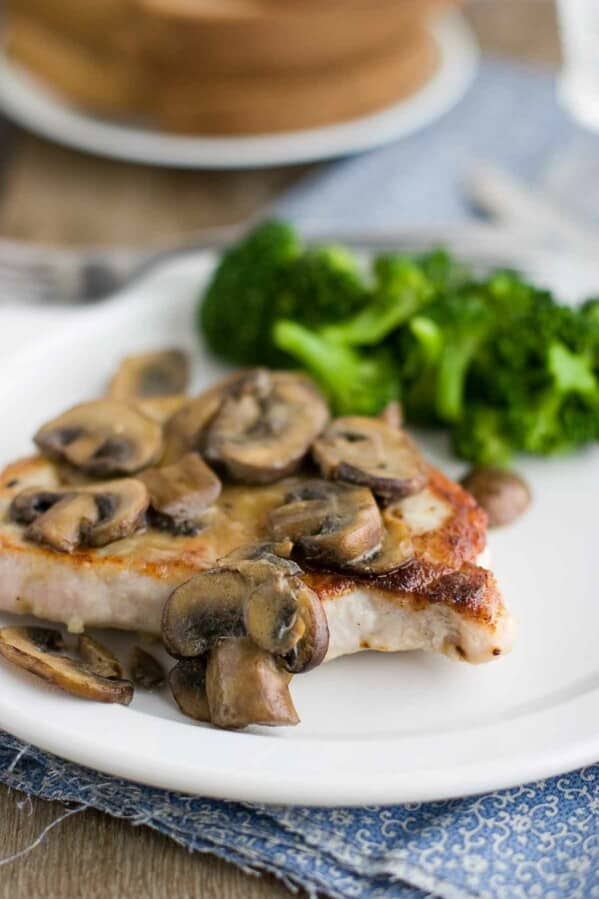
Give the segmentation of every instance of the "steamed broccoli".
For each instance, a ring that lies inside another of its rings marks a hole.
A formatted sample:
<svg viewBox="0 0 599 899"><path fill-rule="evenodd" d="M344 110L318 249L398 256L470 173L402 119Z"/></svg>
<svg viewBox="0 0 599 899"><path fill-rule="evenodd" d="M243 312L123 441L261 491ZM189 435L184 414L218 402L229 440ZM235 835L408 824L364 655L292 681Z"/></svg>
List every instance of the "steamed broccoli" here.
<svg viewBox="0 0 599 899"><path fill-rule="evenodd" d="M289 224L273 221L259 226L238 244L225 253L205 294L200 310L200 326L211 350L229 360L244 365L265 364L275 366L285 365L290 360L272 344L272 327L279 318L291 318L312 327L350 315L366 301L366 291L353 256L344 247L332 246L304 250L294 229Z"/></svg>
<svg viewBox="0 0 599 899"><path fill-rule="evenodd" d="M392 357L385 349L367 352L360 352L332 341L321 334L304 327L292 321L279 321L274 328L274 341L279 348L292 356L309 372L328 398L335 413L341 415L352 414L375 415L391 401L397 399L399 394L399 381Z"/></svg>
<svg viewBox="0 0 599 899"><path fill-rule="evenodd" d="M477 464L489 466L506 466L510 461L513 451L513 440L510 427L505 411L488 406L472 405L466 411L462 419L451 430L451 448L457 456Z"/></svg>
<svg viewBox="0 0 599 899"><path fill-rule="evenodd" d="M531 286L517 271L499 271L479 278L442 248L420 255L385 254L375 259L370 274L363 277L353 254L339 246L304 249L291 226L271 221L258 227L224 256L207 291L200 314L201 326L210 347L225 358L243 364L289 365L293 361L312 374L327 395L336 414L375 414L390 400L401 396L408 422L449 428L455 453L476 463L505 464L514 451L546 454L567 450L599 439L599 299L592 299L578 309L558 304L550 292Z"/></svg>
<svg viewBox="0 0 599 899"><path fill-rule="evenodd" d="M388 255L378 257L374 264L375 284L370 301L353 317L328 327L323 332L328 339L342 345L353 346L374 346L380 343L389 335L421 310L435 296L432 284L417 265L409 257Z"/></svg>
<svg viewBox="0 0 599 899"><path fill-rule="evenodd" d="M494 317L479 295L473 290L467 293L451 295L430 305L425 314L411 320L404 336L400 340L400 354L404 354L404 363L401 368L408 412L421 421L432 423L451 423L459 421L463 415L466 402L466 381L471 364L482 345L491 335L494 322Z"/></svg>

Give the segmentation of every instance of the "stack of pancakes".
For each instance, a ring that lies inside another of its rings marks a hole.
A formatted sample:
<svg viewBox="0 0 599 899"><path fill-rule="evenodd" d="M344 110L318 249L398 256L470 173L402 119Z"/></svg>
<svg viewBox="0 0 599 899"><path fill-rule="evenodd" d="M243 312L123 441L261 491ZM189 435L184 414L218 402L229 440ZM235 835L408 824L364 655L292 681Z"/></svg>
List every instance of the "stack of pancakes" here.
<svg viewBox="0 0 599 899"><path fill-rule="evenodd" d="M18 62L75 104L99 114L132 118L175 131L197 134L254 134L321 126L373 112L413 92L430 77L437 63L436 46L425 25L432 11L455 0L92 0L9 0L6 33L7 52Z"/></svg>

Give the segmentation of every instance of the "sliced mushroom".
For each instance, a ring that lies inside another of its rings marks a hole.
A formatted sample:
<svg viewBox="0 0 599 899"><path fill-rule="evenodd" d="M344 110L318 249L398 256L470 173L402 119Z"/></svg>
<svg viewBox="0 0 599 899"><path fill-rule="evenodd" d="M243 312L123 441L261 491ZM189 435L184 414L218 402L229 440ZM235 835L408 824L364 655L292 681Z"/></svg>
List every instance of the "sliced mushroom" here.
<svg viewBox="0 0 599 899"><path fill-rule="evenodd" d="M146 487L139 479L128 478L114 481L106 482L86 488L94 497L100 513L99 519L86 537L87 546L99 547L129 536L142 526L149 503L149 495Z"/></svg>
<svg viewBox="0 0 599 899"><path fill-rule="evenodd" d="M152 508L176 522L194 521L203 512L216 501L221 491L221 481L196 453L188 453L174 464L160 468L151 468L141 473L140 478L148 489Z"/></svg>
<svg viewBox="0 0 599 899"><path fill-rule="evenodd" d="M110 383L108 393L113 399L126 400L133 398L161 397L183 392L186 389L189 377L189 367L186 355L178 349L172 349L138 354L127 356L121 363Z"/></svg>
<svg viewBox="0 0 599 899"><path fill-rule="evenodd" d="M136 408L145 416L162 426L179 411L187 401L187 397L183 394L146 398L133 401Z"/></svg>
<svg viewBox="0 0 599 899"><path fill-rule="evenodd" d="M244 620L247 634L262 648L279 657L279 661L288 671L299 674L317 667L325 658L329 642L328 626L324 609L317 594L301 580L302 569L289 557L292 547L291 541L285 540L278 543L260 543L241 547L220 560L218 564L237 569L249 580L249 586L244 606Z"/></svg>
<svg viewBox="0 0 599 899"><path fill-rule="evenodd" d="M242 636L245 631L243 612L245 598L248 591L248 582L245 576L235 569L216 568L196 575L175 589L165 604L162 621L162 635L166 650L175 658L190 658L205 654L220 638Z"/></svg>
<svg viewBox="0 0 599 899"><path fill-rule="evenodd" d="M148 492L143 482L133 479L123 479L94 485L53 491L30 488L15 496L10 507L10 515L16 522L29 524L24 536L36 542L46 544L59 551L72 552L79 546L99 547L130 535L142 525L149 502Z"/></svg>
<svg viewBox="0 0 599 899"><path fill-rule="evenodd" d="M134 684L147 690L151 690L161 686L165 683L166 677L164 669L160 662L152 655L140 647L134 647L131 655L130 672L131 678Z"/></svg>
<svg viewBox="0 0 599 899"><path fill-rule="evenodd" d="M229 389L246 377L249 373L241 371L228 376L196 397L183 404L166 423L164 431L165 446L161 464L170 465L189 452L198 450L205 430L218 411Z"/></svg>
<svg viewBox="0 0 599 899"><path fill-rule="evenodd" d="M381 547L384 536L384 527L380 512L370 490L363 487L355 487L318 480L311 480L303 483L289 492L285 504L272 511L269 518L271 534L277 540L287 537L293 541L303 558L314 564L349 569L356 563L375 555Z"/></svg>
<svg viewBox="0 0 599 899"><path fill-rule="evenodd" d="M276 726L297 724L299 719L288 689L290 675L278 667L272 655L255 645L249 638L222 640L209 654L206 675L206 690L212 723L221 728L239 729L254 724Z"/></svg>
<svg viewBox="0 0 599 899"><path fill-rule="evenodd" d="M162 451L162 432L160 426L127 403L108 399L78 405L48 423L38 430L34 439L41 451L52 459L64 460L88 474L97 477L131 474L151 465L159 459Z"/></svg>
<svg viewBox="0 0 599 899"><path fill-rule="evenodd" d="M169 673L168 681L173 696L183 714L195 720L210 722L210 712L206 690L206 673L207 657L202 656L195 659L179 661Z"/></svg>
<svg viewBox="0 0 599 899"><path fill-rule="evenodd" d="M99 515L97 505L92 495L83 493L68 493L54 503L48 511L41 515L30 524L25 533L26 538L35 542L45 544L58 551L70 553L84 542L98 520Z"/></svg>
<svg viewBox="0 0 599 899"><path fill-rule="evenodd" d="M368 487L377 495L387 500L408 496L420 492L426 485L428 477L424 460L410 437L404 432L379 419L354 416L336 419L313 445L313 456L323 475L328 478Z"/></svg>
<svg viewBox="0 0 599 899"><path fill-rule="evenodd" d="M133 697L133 686L130 681L97 675L91 667L78 660L73 659L63 653L64 645L62 637L58 631L37 627L7 627L0 629L0 654L6 659L70 693L80 697L102 702L128 705Z"/></svg>
<svg viewBox="0 0 599 899"><path fill-rule="evenodd" d="M276 572L280 572L286 575L301 575L301 569L298 564L290 559L293 546L292 540L286 539L278 542L263 542L252 544L246 544L234 550L217 561L218 567L234 568L249 577L254 584Z"/></svg>
<svg viewBox="0 0 599 899"><path fill-rule="evenodd" d="M531 497L530 489L524 480L515 472L503 469L491 467L480 467L473 469L462 479L461 483L487 514L489 527L498 527L510 524L522 515L530 505Z"/></svg>
<svg viewBox="0 0 599 899"><path fill-rule="evenodd" d="M108 678L124 679L124 671L122 666L118 660L110 650L88 635L84 634L79 636L77 647L78 653L83 662L90 668L93 673Z"/></svg>
<svg viewBox="0 0 599 899"><path fill-rule="evenodd" d="M312 381L304 375L285 372L273 373L260 369L247 376L229 390L206 432L203 452L208 460L222 467L235 480L250 484L266 484L275 482L297 470L315 438L321 433L329 418L329 411L323 398Z"/></svg>

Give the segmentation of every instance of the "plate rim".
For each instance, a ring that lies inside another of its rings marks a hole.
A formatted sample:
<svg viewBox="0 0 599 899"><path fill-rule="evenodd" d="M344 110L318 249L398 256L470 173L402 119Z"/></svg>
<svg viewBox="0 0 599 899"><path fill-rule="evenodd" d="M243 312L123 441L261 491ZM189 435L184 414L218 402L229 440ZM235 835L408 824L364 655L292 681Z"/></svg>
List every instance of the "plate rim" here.
<svg viewBox="0 0 599 899"><path fill-rule="evenodd" d="M432 78L413 95L374 113L345 122L319 128L250 137L192 137L160 132L117 123L79 111L38 82L0 51L0 107L6 115L22 127L60 144L97 155L139 163L180 168L220 170L300 164L363 152L409 135L435 120L450 109L463 97L473 80L479 61L478 43L472 29L460 11L449 9L439 15L430 25L441 51L441 63Z"/></svg>

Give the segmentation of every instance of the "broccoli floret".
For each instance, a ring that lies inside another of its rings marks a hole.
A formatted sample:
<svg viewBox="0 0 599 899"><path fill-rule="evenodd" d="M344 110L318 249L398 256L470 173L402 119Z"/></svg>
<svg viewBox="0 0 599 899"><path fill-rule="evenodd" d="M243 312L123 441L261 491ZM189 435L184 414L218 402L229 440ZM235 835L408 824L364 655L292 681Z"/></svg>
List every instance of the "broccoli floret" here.
<svg viewBox="0 0 599 899"><path fill-rule="evenodd" d="M599 296L588 300L583 304L580 310L580 314L585 320L594 324L599 327Z"/></svg>
<svg viewBox="0 0 599 899"><path fill-rule="evenodd" d="M217 354L234 362L246 365L272 362L269 337L273 319L273 308L284 284L289 267L301 254L301 246L295 231L290 225L279 222L267 222L257 228L239 243L225 253L211 280L200 308L200 326L210 348Z"/></svg>
<svg viewBox="0 0 599 899"><path fill-rule="evenodd" d="M443 347L443 335L440 327L430 318L415 316L408 324L404 333L400 338L400 356L403 360L401 371L404 410L408 419L422 425L437 425L436 399L437 367Z"/></svg>
<svg viewBox="0 0 599 899"><path fill-rule="evenodd" d="M354 259L344 248L335 246L304 250L296 233L290 225L274 221L260 225L224 255L204 296L200 311L200 326L210 348L217 354L231 361L245 365L265 364L277 367L289 363L289 358L274 346L272 339L272 327L279 318L289 318L313 326L351 315L365 302L367 293Z"/></svg>
<svg viewBox="0 0 599 899"><path fill-rule="evenodd" d="M572 353L562 342L554 341L547 349L547 370L553 383L526 402L515 402L509 411L515 442L520 449L532 453L548 454L565 451L599 438L599 383L593 371L589 358L582 354Z"/></svg>
<svg viewBox="0 0 599 899"><path fill-rule="evenodd" d="M414 260L431 283L438 294L452 292L462 288L473 281L472 272L470 266L457 260L444 247L436 247L431 251L415 256Z"/></svg>
<svg viewBox="0 0 599 899"><path fill-rule="evenodd" d="M406 388L407 408L413 410L419 419L450 423L456 422L463 416L466 402L466 381L472 361L493 330L494 317L478 294L474 290L449 296L430 305L425 316L419 316L409 324L411 341L403 344L405 356L401 371ZM415 411L420 403L424 409L419 414Z"/></svg>
<svg viewBox="0 0 599 899"><path fill-rule="evenodd" d="M274 343L282 350L295 358L314 378L328 398L335 413L339 415L353 414L375 415L391 401L399 397L399 380L391 354L385 349L374 351L359 351L333 342L324 336L292 321L279 321L274 328Z"/></svg>
<svg viewBox="0 0 599 899"><path fill-rule="evenodd" d="M325 337L338 344L350 346L373 346L379 344L390 334L406 322L432 300L434 293L432 285L419 267L407 257L397 256L380 256L375 260L374 269L376 282L370 302L353 317L323 330Z"/></svg>
<svg viewBox="0 0 599 899"><path fill-rule="evenodd" d="M504 466L508 465L512 454L513 444L510 424L504 412L488 406L475 405L468 408L462 420L453 427L451 434L451 446L456 455L475 464Z"/></svg>

